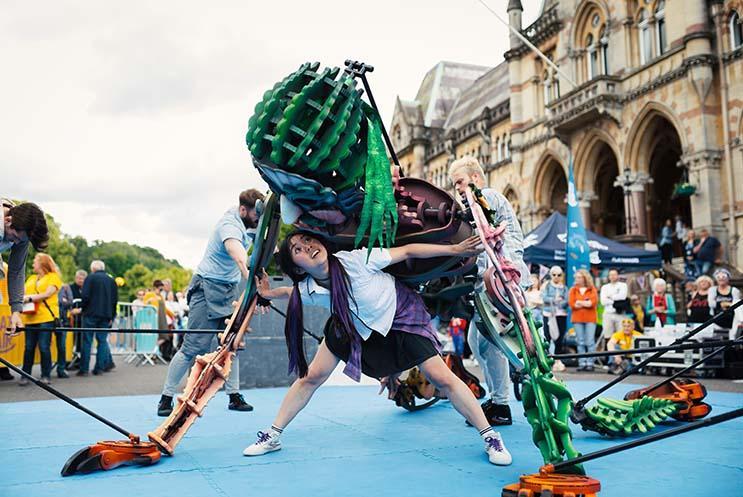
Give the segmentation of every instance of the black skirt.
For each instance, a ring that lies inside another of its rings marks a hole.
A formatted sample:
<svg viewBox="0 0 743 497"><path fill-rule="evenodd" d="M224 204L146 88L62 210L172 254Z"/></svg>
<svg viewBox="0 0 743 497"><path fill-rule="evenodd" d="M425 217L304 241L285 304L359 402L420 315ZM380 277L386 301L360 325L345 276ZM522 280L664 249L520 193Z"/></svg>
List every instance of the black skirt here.
<svg viewBox="0 0 743 497"><path fill-rule="evenodd" d="M387 336L383 336L379 333L373 331L369 339L362 341L361 368L363 373L368 376L379 379L392 374L402 372L420 364L438 353L432 341L424 336L398 331L393 329L388 332ZM330 351L340 360L347 361L350 353L350 344L344 336L338 337L331 324L333 320L329 319L324 328L325 343Z"/></svg>

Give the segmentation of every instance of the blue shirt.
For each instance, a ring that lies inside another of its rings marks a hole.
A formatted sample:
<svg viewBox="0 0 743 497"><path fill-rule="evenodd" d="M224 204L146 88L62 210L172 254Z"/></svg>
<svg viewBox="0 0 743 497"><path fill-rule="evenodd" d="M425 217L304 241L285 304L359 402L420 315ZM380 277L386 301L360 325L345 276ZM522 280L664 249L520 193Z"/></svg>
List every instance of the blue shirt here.
<svg viewBox="0 0 743 497"><path fill-rule="evenodd" d="M233 207L224 213L218 222L208 242L204 255L195 272L204 278L227 283L239 283L241 276L240 270L225 248L224 243L227 239L237 239L247 251L252 244L255 236L255 230L245 228L237 207Z"/></svg>

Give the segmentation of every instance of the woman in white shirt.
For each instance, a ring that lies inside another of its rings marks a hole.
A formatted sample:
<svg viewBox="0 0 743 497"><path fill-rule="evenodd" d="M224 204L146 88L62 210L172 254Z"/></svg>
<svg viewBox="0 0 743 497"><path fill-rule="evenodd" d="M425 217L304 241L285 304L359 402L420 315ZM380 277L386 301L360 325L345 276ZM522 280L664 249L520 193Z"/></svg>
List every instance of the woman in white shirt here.
<svg viewBox="0 0 743 497"><path fill-rule="evenodd" d="M346 361L345 374L358 382L362 373L377 378L394 393L398 373L418 365L428 379L450 400L455 409L479 430L491 463L501 465L511 464L511 457L498 433L493 431L473 394L465 384L450 371L439 354L439 344L420 296L382 270L387 266L412 258L429 258L445 256L467 257L482 252L476 236L456 245L413 244L387 249L340 251L332 254L322 240L311 234L296 232L287 237L281 246L278 257L281 268L294 282L293 287L270 288L265 272L257 282L259 294L266 299L289 298L285 331L289 353L289 369L299 376L287 392L271 428L265 432L258 432L258 440L243 451L246 456L262 455L281 448L280 436L284 429L307 404L317 388L324 383L341 360ZM324 330L325 339L308 367L302 347L302 304L328 308L333 313Z"/></svg>

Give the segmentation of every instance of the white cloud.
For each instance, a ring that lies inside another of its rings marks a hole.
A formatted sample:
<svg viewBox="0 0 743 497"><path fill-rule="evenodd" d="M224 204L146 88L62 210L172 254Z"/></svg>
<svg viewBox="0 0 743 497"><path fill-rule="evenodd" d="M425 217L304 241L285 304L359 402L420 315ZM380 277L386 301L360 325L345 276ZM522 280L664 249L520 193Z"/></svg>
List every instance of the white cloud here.
<svg viewBox="0 0 743 497"><path fill-rule="evenodd" d="M227 1L206 7L202 2L139 2L62 1L46 3L43 9L31 2L5 2L0 20L0 43L5 49L0 90L3 118L0 122L0 194L37 201L61 222L66 233L104 240L123 240L152 247L192 268L198 263L210 231L220 214L236 201L237 192L248 187L266 188L251 164L244 140L248 117L264 91L307 59L339 66L349 57L367 61L376 67L369 80L386 122L391 116L395 95L412 99L425 72L441 59L491 65L499 63L509 41L506 29L477 2L428 1L353 3L337 0L322 2L261 2ZM490 1L491 7L504 11L506 0Z"/></svg>

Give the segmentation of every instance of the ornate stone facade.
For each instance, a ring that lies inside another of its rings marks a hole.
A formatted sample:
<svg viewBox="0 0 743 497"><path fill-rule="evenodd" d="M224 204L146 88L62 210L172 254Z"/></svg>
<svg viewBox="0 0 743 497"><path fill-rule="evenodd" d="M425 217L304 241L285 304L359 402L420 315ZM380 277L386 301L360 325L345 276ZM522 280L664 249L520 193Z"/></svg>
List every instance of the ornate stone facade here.
<svg viewBox="0 0 743 497"><path fill-rule="evenodd" d="M485 167L490 185L507 195L517 206L525 231L535 227L554 210L566 211L567 167L572 159L586 226L604 235L639 242L655 242L663 220L678 215L695 228L708 228L726 244L726 258L739 267L743 266L743 248L738 241L743 225L743 0L547 0L538 19L529 26L522 27L520 1L511 0L508 5L509 21L560 67L557 73L513 34L504 62L492 69L442 62L428 73L414 102L397 101L391 128L393 141L405 173L424 178L448 189L446 171L451 160L466 155L476 155ZM441 76L447 72L463 73L447 81Z"/></svg>

